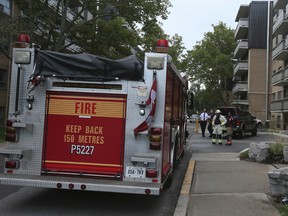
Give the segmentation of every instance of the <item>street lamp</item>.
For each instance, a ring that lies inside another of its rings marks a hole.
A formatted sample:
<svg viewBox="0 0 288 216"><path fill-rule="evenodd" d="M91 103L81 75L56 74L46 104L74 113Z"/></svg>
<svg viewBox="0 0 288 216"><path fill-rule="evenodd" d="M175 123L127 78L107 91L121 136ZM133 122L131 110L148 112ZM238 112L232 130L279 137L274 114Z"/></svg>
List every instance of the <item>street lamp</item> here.
<svg viewBox="0 0 288 216"><path fill-rule="evenodd" d="M265 119L267 123L268 121L268 112L269 106L268 108L269 96L269 72L270 66L269 62L270 58L270 25L271 5L271 0L269 0L268 3L267 26L267 38L266 51L267 49L266 56L266 75L265 80L266 78L265 91Z"/></svg>

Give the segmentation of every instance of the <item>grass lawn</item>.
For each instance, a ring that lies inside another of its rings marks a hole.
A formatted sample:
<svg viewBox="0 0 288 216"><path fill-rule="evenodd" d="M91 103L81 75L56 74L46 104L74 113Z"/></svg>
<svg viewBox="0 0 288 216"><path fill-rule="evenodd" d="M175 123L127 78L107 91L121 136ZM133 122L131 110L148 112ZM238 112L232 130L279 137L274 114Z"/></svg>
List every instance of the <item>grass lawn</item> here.
<svg viewBox="0 0 288 216"><path fill-rule="evenodd" d="M278 209L281 215L283 216L287 216L288 214L288 206L287 205L283 205L283 206L278 207Z"/></svg>

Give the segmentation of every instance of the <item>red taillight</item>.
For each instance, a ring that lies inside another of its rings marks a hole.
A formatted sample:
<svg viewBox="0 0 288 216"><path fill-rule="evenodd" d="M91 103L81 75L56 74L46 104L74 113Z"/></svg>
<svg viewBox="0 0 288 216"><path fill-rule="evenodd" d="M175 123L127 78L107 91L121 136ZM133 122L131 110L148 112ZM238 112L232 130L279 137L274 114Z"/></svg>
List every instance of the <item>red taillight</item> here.
<svg viewBox="0 0 288 216"><path fill-rule="evenodd" d="M236 120L236 126L240 126L241 124L239 120Z"/></svg>
<svg viewBox="0 0 288 216"><path fill-rule="evenodd" d="M7 141L16 142L17 140L17 136L18 138L17 134L7 134L6 132L5 139Z"/></svg>
<svg viewBox="0 0 288 216"><path fill-rule="evenodd" d="M153 169L146 169L146 177L151 178L156 178L157 176L157 172L158 174L157 170Z"/></svg>
<svg viewBox="0 0 288 216"><path fill-rule="evenodd" d="M6 127L12 127L12 126L15 121L10 119L7 119L6 122Z"/></svg>
<svg viewBox="0 0 288 216"><path fill-rule="evenodd" d="M150 189L145 189L145 194L148 195L152 192L151 191Z"/></svg>
<svg viewBox="0 0 288 216"><path fill-rule="evenodd" d="M6 121L5 136L5 140L8 141L14 142L18 141L18 136L17 132L15 128L13 128L13 123L16 121L14 120L9 119Z"/></svg>
<svg viewBox="0 0 288 216"><path fill-rule="evenodd" d="M19 167L19 161L17 160L13 160L9 161L6 161L5 166L6 169L18 169Z"/></svg>
<svg viewBox="0 0 288 216"><path fill-rule="evenodd" d="M162 132L162 128L151 128L149 132L150 145L150 149L153 150L160 150L161 148L161 142Z"/></svg>

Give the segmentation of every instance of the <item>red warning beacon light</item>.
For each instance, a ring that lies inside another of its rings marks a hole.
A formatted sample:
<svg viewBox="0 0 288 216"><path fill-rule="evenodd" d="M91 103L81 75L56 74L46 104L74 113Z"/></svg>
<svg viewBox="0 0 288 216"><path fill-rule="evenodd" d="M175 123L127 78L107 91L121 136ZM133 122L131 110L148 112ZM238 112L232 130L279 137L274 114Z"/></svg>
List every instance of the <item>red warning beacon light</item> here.
<svg viewBox="0 0 288 216"><path fill-rule="evenodd" d="M24 34L20 34L18 37L17 42L14 42L14 47L17 48L25 48L30 46L30 37L28 35Z"/></svg>
<svg viewBox="0 0 288 216"><path fill-rule="evenodd" d="M157 42L157 46L155 50L156 52L161 53L168 53L169 49L168 40L164 39L159 39Z"/></svg>
<svg viewBox="0 0 288 216"><path fill-rule="evenodd" d="M29 44L30 42L30 37L29 36L24 34L20 34L18 37L18 42L25 42Z"/></svg>

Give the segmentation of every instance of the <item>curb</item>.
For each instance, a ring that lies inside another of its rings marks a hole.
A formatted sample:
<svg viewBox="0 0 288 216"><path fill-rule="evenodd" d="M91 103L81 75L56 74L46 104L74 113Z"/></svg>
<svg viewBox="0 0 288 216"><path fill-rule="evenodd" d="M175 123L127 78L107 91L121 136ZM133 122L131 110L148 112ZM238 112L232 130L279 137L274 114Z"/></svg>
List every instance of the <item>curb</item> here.
<svg viewBox="0 0 288 216"><path fill-rule="evenodd" d="M182 186L180 194L173 216L186 216L186 213L188 205L190 193L193 177L195 165L195 160L190 160L189 163Z"/></svg>

